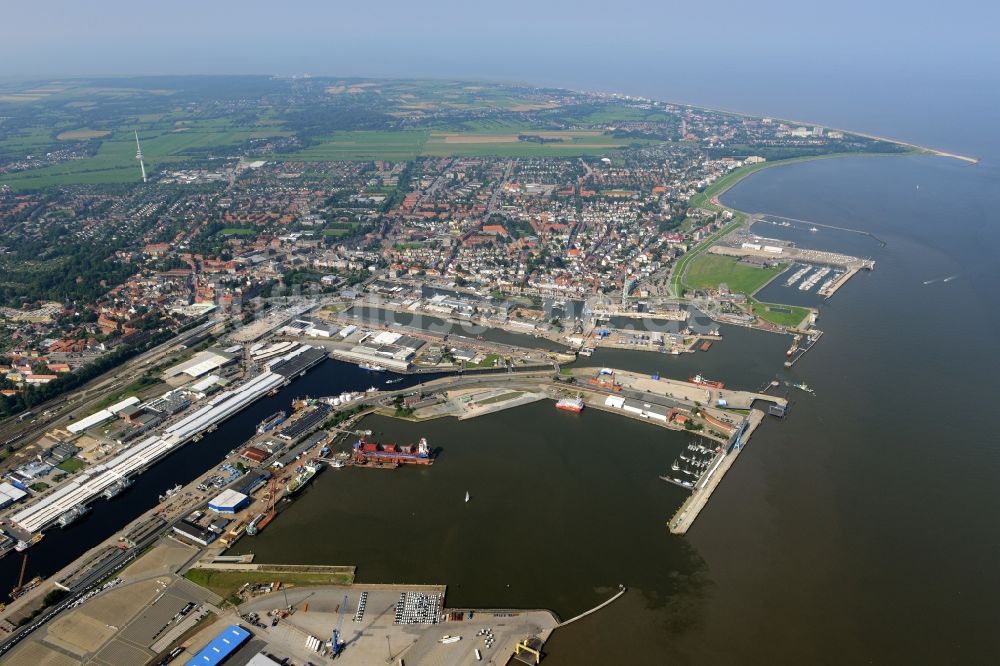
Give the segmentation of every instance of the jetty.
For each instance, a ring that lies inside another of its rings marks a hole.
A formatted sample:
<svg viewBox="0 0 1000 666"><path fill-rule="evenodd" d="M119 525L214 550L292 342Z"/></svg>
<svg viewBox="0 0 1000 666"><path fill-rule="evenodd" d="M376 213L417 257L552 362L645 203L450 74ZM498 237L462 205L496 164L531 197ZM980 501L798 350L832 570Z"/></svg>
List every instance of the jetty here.
<svg viewBox="0 0 1000 666"><path fill-rule="evenodd" d="M674 534L685 534L707 504L712 494L741 453L746 447L753 431L759 426L763 419L764 413L755 409L749 414L747 427L736 436L736 441L727 454L703 476L688 499L683 503L669 524L670 532Z"/></svg>
<svg viewBox="0 0 1000 666"><path fill-rule="evenodd" d="M626 585L620 585L620 588L618 592L610 598L593 608L565 621L558 624L556 628L564 627L599 611L612 603L622 596L627 590Z"/></svg>

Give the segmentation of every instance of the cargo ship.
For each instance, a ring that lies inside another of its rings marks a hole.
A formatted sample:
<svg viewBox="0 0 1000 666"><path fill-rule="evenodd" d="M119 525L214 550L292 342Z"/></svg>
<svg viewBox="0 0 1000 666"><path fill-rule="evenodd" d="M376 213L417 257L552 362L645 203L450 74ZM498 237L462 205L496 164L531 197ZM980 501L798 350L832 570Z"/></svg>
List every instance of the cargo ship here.
<svg viewBox="0 0 1000 666"><path fill-rule="evenodd" d="M694 384L711 388L721 389L725 386L723 382L719 381L711 380L705 378L699 374L688 378L689 382Z"/></svg>
<svg viewBox="0 0 1000 666"><path fill-rule="evenodd" d="M584 400L579 396L575 398L563 398L556 402L556 408L562 410L578 413L582 412L585 406Z"/></svg>
<svg viewBox="0 0 1000 666"><path fill-rule="evenodd" d="M376 372L382 372L387 371L385 367L375 364L366 362L358 363L358 367L365 370Z"/></svg>
<svg viewBox="0 0 1000 666"><path fill-rule="evenodd" d="M287 418L287 413L282 410L271 415L259 423L257 427L257 434L263 434L268 432L283 422Z"/></svg>
<svg viewBox="0 0 1000 666"><path fill-rule="evenodd" d="M311 461L305 465L300 473L298 473L286 487L284 493L284 497L290 498L295 496L303 490L322 469L322 463L318 461Z"/></svg>
<svg viewBox="0 0 1000 666"><path fill-rule="evenodd" d="M250 536L256 535L263 527L262 523L268 514L260 513L246 526L245 533Z"/></svg>
<svg viewBox="0 0 1000 666"><path fill-rule="evenodd" d="M103 493L103 497L109 501L120 494L125 490L132 485L132 479L128 478L124 478L118 481L117 481L106 488Z"/></svg>
<svg viewBox="0 0 1000 666"><path fill-rule="evenodd" d="M434 460L432 453L425 438L421 438L417 445L380 444L359 439L353 446L352 459L355 464L396 467L402 464L432 464Z"/></svg>

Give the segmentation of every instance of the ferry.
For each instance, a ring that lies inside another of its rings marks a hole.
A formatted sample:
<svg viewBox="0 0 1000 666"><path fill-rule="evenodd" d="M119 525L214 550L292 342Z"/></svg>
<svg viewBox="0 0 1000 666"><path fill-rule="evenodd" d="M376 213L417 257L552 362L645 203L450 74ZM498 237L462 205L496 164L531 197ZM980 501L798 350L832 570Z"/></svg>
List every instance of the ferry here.
<svg viewBox="0 0 1000 666"><path fill-rule="evenodd" d="M284 421L288 414L283 410L274 413L266 418L257 425L257 434L263 434L273 429Z"/></svg>
<svg viewBox="0 0 1000 666"><path fill-rule="evenodd" d="M358 363L358 367L364 370L375 372L382 372L387 371L385 367L375 364L366 362Z"/></svg>
<svg viewBox="0 0 1000 666"><path fill-rule="evenodd" d="M704 378L702 375L698 374L688 378L689 382L694 384L711 388L721 389L725 386L723 382L719 381L711 380Z"/></svg>
<svg viewBox="0 0 1000 666"><path fill-rule="evenodd" d="M556 408L561 410L579 413L583 411L585 406L584 400L579 396L575 398L563 398L556 402Z"/></svg>

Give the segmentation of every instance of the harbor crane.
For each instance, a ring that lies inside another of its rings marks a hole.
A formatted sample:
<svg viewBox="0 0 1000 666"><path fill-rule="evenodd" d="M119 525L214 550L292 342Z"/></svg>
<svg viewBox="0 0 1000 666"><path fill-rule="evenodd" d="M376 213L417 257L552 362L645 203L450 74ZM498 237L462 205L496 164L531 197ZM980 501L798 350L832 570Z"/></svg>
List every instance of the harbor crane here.
<svg viewBox="0 0 1000 666"><path fill-rule="evenodd" d="M15 600L20 594L24 587L24 580L28 558L27 553L25 553L23 557L18 584L11 590L10 597Z"/></svg>
<svg viewBox="0 0 1000 666"><path fill-rule="evenodd" d="M343 626L345 615L349 600L348 594L345 594L342 602L340 608L339 618L337 627L333 630L331 640L332 657L338 657L347 643L343 640Z"/></svg>

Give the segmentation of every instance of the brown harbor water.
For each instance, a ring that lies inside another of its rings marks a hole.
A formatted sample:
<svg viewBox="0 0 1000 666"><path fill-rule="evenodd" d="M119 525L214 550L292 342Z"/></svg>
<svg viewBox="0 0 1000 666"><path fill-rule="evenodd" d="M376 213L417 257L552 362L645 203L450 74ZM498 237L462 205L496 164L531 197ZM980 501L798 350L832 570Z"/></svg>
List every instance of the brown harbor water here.
<svg viewBox="0 0 1000 666"><path fill-rule="evenodd" d="M870 256L878 262L874 274L862 273L821 306L822 341L788 372L782 366L786 337L746 331L729 333L708 353L670 358L633 352L599 352L586 362L684 377L693 370L742 388L755 388L772 377L809 383L817 395L793 392L794 408L783 422L768 420L686 537L670 536L665 526L684 492L657 479L688 437L604 413L561 414L544 402L464 422L444 419L419 425L378 418L365 423L389 440L411 441L422 435L443 449L439 463L426 469L328 471L260 536L239 543L263 560L357 564L359 581L445 582L450 605L548 607L566 617L602 601L622 582L631 588L621 600L599 613L556 633L546 647L548 664L777 663L996 663L1000 648L993 629L999 587L996 486L1000 465L990 406L998 396L994 332L1000 325L994 289L1000 279L997 168L987 163L971 168L936 157L830 160L763 171L737 186L724 199L737 207L871 231L888 244L883 247L863 236L776 228L773 235L816 247Z"/></svg>

